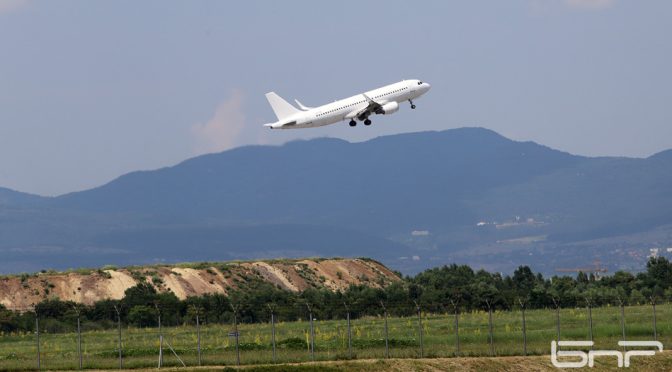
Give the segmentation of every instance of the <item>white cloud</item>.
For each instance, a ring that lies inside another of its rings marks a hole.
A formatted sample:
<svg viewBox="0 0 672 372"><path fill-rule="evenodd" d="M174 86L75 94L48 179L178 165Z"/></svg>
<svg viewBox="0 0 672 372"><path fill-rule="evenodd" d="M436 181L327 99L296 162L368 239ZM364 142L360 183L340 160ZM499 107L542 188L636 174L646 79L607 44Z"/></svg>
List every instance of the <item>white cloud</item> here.
<svg viewBox="0 0 672 372"><path fill-rule="evenodd" d="M566 0L566 4L571 8L584 9L602 9L610 7L614 4L615 0Z"/></svg>
<svg viewBox="0 0 672 372"><path fill-rule="evenodd" d="M238 91L234 91L230 98L220 103L216 109L213 117L205 123L197 123L191 127L191 132L195 142L195 152L199 154L213 152L217 152L232 148L237 145L238 140L245 126L245 116L242 109L243 101L243 97L242 93Z"/></svg>
<svg viewBox="0 0 672 372"><path fill-rule="evenodd" d="M0 14L7 13L11 12L20 8L24 6L28 3L28 0L0 0Z"/></svg>

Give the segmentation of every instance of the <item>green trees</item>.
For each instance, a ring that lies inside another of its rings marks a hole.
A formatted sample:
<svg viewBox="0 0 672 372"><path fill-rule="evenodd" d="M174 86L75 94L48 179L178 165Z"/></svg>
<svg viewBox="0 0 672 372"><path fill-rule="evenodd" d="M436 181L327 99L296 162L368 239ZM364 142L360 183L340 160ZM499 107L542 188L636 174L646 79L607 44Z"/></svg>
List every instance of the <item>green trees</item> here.
<svg viewBox="0 0 672 372"><path fill-rule="evenodd" d="M646 287L651 289L650 296L660 297L664 296L664 290L670 287L672 282L672 263L663 257L659 257L655 258L651 258L647 263L647 277L644 279Z"/></svg>
<svg viewBox="0 0 672 372"><path fill-rule="evenodd" d="M130 310L127 318L129 323L133 324L137 327L152 327L157 326L158 322L158 312L156 308L151 306L143 305L134 305Z"/></svg>
<svg viewBox="0 0 672 372"><path fill-rule="evenodd" d="M520 297L524 297L531 293L532 291L538 283L537 278L533 273L531 269L527 266L519 266L514 272L511 278L514 289L516 295Z"/></svg>
<svg viewBox="0 0 672 372"><path fill-rule="evenodd" d="M150 283L142 282L137 285L126 290L124 294L124 298L122 303L125 307L129 309L137 306L141 306L154 305L157 298L157 291Z"/></svg>
<svg viewBox="0 0 672 372"><path fill-rule="evenodd" d="M554 306L555 300L563 307L585 306L587 299L593 306L616 305L622 301L629 304L642 304L650 302L653 297L658 301L672 300L672 263L664 258L651 258L644 271L635 275L621 271L599 279L580 272L576 277L556 276L546 279L540 274L535 274L528 266L519 266L510 277L482 270L476 271L465 265L449 265L430 269L411 277L407 277L384 288L373 288L363 285L354 285L343 291L335 292L325 288L313 288L297 293L284 290L258 279L247 280L242 288L232 290L227 294L209 294L180 300L171 292L158 292L152 284L143 282L127 290L122 301L104 300L88 306L52 299L41 302L35 308L43 327L50 332L71 331L76 323L77 311L88 327L109 328L116 326L116 306L120 311L122 322L140 327L157 326L159 313L165 326L191 323L198 312L202 323L227 323L232 322L235 307L239 322L266 322L272 310L278 319L289 321L306 318L308 313L306 304L310 305L314 316L320 319L344 319L347 305L352 318L382 314L384 304L390 315L407 316L415 314L415 301L427 312L452 312L453 302L463 311L485 310L489 304L495 309L510 309L523 302L527 308L541 308ZM0 332L32 332L34 325L34 313L12 312L0 306Z"/></svg>
<svg viewBox="0 0 672 372"><path fill-rule="evenodd" d="M121 307L123 311L123 318L134 324L143 327L157 325L159 312L161 314L163 324L176 325L180 323L185 313L186 308L184 302L179 300L172 292L157 293L156 289L149 283L143 282L126 290L124 298L121 302Z"/></svg>

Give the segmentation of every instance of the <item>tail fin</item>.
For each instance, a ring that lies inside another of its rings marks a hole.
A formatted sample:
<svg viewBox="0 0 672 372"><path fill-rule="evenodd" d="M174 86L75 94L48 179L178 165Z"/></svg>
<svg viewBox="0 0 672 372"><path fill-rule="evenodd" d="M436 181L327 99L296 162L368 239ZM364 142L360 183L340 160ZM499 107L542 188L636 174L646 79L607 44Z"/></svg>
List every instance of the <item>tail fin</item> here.
<svg viewBox="0 0 672 372"><path fill-rule="evenodd" d="M300 111L279 96L274 92L270 92L265 95L268 101L277 117L279 121L283 120L296 113Z"/></svg>

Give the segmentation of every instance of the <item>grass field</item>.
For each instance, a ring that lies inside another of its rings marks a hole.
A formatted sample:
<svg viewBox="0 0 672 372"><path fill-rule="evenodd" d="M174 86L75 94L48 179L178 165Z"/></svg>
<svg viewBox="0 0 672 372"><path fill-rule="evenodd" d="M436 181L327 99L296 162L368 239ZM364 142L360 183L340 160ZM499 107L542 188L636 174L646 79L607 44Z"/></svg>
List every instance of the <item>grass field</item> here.
<svg viewBox="0 0 672 372"><path fill-rule="evenodd" d="M157 328L141 329L126 327L122 329L124 361L125 368L148 368L158 366L159 334ZM453 314L424 314L423 322L424 356L431 358L456 357L456 341ZM82 336L83 368L118 368L117 330L87 331L84 323ZM276 323L277 362L302 362L312 360L308 347L310 325L308 321L280 322ZM41 364L44 369L78 369L77 336L75 332L64 334L40 334ZM235 340L227 335L232 329L231 325L214 324L201 326L202 361L204 365L236 365ZM315 325L315 360L340 360L349 359L346 322L342 320L316 320ZM384 325L383 317L352 320L353 359L377 359L385 357ZM4 335L0 338L0 370L33 370L37 364L36 339L34 334ZM522 319L520 310L493 313L494 353L498 356L523 355ZM268 364L273 362L270 324L240 324L240 359L242 364ZM459 322L460 340L460 356L489 356L490 350L487 312L460 314ZM550 341L556 338L555 310L526 310L528 354L545 355L550 354ZM418 321L416 317L389 319L390 357L395 358L420 358ZM618 307L593 308L593 334L597 349L618 349L617 343L621 338L620 311ZM163 328L164 338L188 366L198 365L196 328L191 325ZM626 336L628 340L653 340L652 311L651 306L630 306L625 308ZM588 315L585 308L560 310L561 340L589 340ZM672 343L672 304L657 305L657 337L666 347ZM164 366L182 366L166 345L164 352Z"/></svg>

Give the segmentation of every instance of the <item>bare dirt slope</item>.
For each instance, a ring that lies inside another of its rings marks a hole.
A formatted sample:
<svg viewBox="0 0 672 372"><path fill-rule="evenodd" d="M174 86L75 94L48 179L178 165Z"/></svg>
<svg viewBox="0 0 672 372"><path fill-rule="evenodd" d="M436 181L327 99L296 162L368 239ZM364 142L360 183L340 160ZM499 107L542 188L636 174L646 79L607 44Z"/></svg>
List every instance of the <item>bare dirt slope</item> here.
<svg viewBox="0 0 672 372"><path fill-rule="evenodd" d="M324 288L336 291L344 289L353 284L362 284L374 287L382 287L401 279L397 275L383 265L373 260L365 259L305 259L301 260L278 260L247 262L206 263L122 268L107 268L99 270L81 270L63 273L46 272L30 275L5 276L0 279L0 303L11 310L28 310L43 300L53 298L87 304L106 299L123 299L125 290L143 281L150 283L160 292L172 292L180 299L210 293L220 293L225 294L233 289L240 288L252 280L262 280L275 285L279 288L295 292L311 288Z"/></svg>

